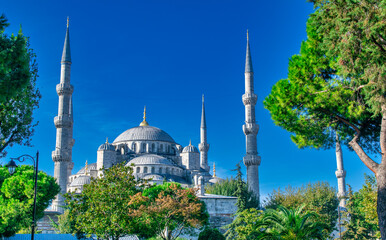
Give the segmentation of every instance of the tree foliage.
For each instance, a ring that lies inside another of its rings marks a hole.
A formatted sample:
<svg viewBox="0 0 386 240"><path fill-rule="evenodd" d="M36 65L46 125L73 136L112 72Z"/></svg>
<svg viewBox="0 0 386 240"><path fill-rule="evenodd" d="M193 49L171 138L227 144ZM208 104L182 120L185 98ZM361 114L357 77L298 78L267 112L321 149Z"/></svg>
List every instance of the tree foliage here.
<svg viewBox="0 0 386 240"><path fill-rule="evenodd" d="M154 186L144 190L143 194L139 193L133 196L129 204L140 205L137 209L130 210L129 214L139 220L146 229L142 232L147 233L147 237L156 235L165 240L172 240L177 239L184 230L200 227L207 224L209 216L206 211L205 204L199 200L195 193L195 189L190 188L186 189L182 188L180 184L174 183L165 183L162 185Z"/></svg>
<svg viewBox="0 0 386 240"><path fill-rule="evenodd" d="M386 35L386 21L385 0L310 0L314 3L315 11L307 21L307 40L302 43L299 55L292 56L290 60L288 78L279 81L272 89L271 93L264 101L265 107L271 112L272 118L276 124L293 133L292 139L299 147L332 148L334 141L334 133L338 133L340 141L355 151L362 162L372 171L376 174L378 187L377 209L382 236L386 239L386 85ZM380 164L370 157L369 153L379 154Z"/></svg>
<svg viewBox="0 0 386 240"><path fill-rule="evenodd" d="M299 188L294 188L289 186L283 191L279 189L278 190L274 190L272 194L270 194L265 204L265 208L271 208L275 209L280 206L283 206L287 208L298 208L304 205L304 210L307 211L316 212L320 216L318 220L319 221L326 225L325 237L329 236L333 231L337 221L338 215L337 208L339 204L339 201L336 194L336 190L332 187L326 182L319 182L315 183L310 183L306 185Z"/></svg>
<svg viewBox="0 0 386 240"><path fill-rule="evenodd" d="M347 216L344 222L344 226L346 230L343 234L343 239L379 239L380 237L379 227L377 217L376 206L377 192L376 181L374 176L365 175L365 183L359 191L354 193L350 186L348 191L347 212Z"/></svg>
<svg viewBox="0 0 386 240"><path fill-rule="evenodd" d="M103 177L92 179L90 183L85 185L81 194L70 193L66 197L66 203L68 204L69 214L68 222L74 225L73 232L79 235L83 233L90 237L93 233L100 239L109 239L116 240L124 236L132 234L136 234L141 226L136 218L129 214L132 209L140 207L135 204L129 204L131 197L137 193L141 192L145 185L141 180L136 181L134 177L132 168L119 164L107 169L103 169Z"/></svg>
<svg viewBox="0 0 386 240"><path fill-rule="evenodd" d="M34 171L33 166L24 165L17 167L15 172L11 177L6 167L0 167L0 237L8 237L13 235L20 230L30 228L32 224L32 218L34 194ZM60 188L56 183L54 178L39 170L38 175L37 190L36 213L36 219L43 217L44 211L59 192Z"/></svg>
<svg viewBox="0 0 386 240"><path fill-rule="evenodd" d="M249 191L246 182L243 180L242 175L241 168L238 163L235 170L233 170L237 172L237 175L235 179L231 177L219 182L205 188L206 192L210 194L220 195L227 196L233 196L238 198L237 203L238 211L241 212L246 209L251 208L259 208L259 201L254 196L253 192Z"/></svg>
<svg viewBox="0 0 386 240"><path fill-rule="evenodd" d="M307 211L303 211L305 205L292 209L288 209L284 206L280 206L276 209L268 209L264 214L262 220L266 228L262 235L264 236L260 239L276 239L291 240L295 239L310 240L319 239L317 240L322 240L326 239L325 235L326 227L328 226L321 221L320 222L318 213Z"/></svg>
<svg viewBox="0 0 386 240"><path fill-rule="evenodd" d="M200 232L198 239L199 240L225 240L225 238L224 236L218 229L214 228L205 228L204 230Z"/></svg>
<svg viewBox="0 0 386 240"><path fill-rule="evenodd" d="M39 92L36 88L37 68L36 57L29 45L28 38L23 35L21 29L18 34L9 36L5 32L5 28L9 25L5 16L1 14L0 19L0 157L6 154L5 148L14 144L18 144L30 146L31 137L34 132L34 126L32 114L34 109L38 108L38 103L41 96Z"/></svg>
<svg viewBox="0 0 386 240"><path fill-rule="evenodd" d="M269 209L264 212L256 209L248 209L238 213L234 221L226 227L227 231L225 234L227 239L253 240L266 239L286 239L290 240L297 239L307 240L316 239L326 239L326 232L327 225L320 220L320 216L315 212L309 211L304 211L304 205L289 209L283 206L279 206L275 209Z"/></svg>
<svg viewBox="0 0 386 240"><path fill-rule="evenodd" d="M262 238L265 227L262 220L263 212L254 208L250 208L238 213L237 213L236 217L233 222L225 227L227 229L225 235L227 240L228 239L253 240Z"/></svg>

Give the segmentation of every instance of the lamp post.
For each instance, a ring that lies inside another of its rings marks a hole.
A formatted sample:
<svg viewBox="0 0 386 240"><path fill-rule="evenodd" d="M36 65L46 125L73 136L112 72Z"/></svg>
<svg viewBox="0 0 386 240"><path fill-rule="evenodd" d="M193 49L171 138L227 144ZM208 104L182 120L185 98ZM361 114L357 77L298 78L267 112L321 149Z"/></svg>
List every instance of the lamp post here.
<svg viewBox="0 0 386 240"><path fill-rule="evenodd" d="M36 211L36 202L37 188L38 170L38 166L39 152L38 150L35 157L25 154L21 156L16 158L12 158L6 166L7 167L10 174L11 176L15 172L17 165L14 160L16 160L20 162L24 162L27 158L33 161L34 167L34 193L33 212L33 219L31 236L31 240L34 240L34 235L36 223L35 217Z"/></svg>

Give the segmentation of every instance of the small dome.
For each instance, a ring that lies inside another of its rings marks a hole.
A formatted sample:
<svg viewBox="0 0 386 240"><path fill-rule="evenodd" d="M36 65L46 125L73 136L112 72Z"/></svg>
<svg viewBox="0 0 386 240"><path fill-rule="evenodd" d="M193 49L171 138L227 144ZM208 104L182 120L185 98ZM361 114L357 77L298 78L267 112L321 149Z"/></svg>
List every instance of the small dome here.
<svg viewBox="0 0 386 240"><path fill-rule="evenodd" d="M148 180L151 179L154 181L162 181L165 179L161 176L156 174L149 174L151 175L147 175L143 178Z"/></svg>
<svg viewBox="0 0 386 240"><path fill-rule="evenodd" d="M97 168L97 163L92 163L90 164L87 165L88 170L87 173L90 173L90 170L96 170ZM85 167L83 167L83 168L79 170L76 174L78 175L79 174L85 174Z"/></svg>
<svg viewBox="0 0 386 240"><path fill-rule="evenodd" d="M91 177L88 175L82 175L74 179L70 185L70 187L81 186L86 185L84 184L89 184L91 181Z"/></svg>
<svg viewBox="0 0 386 240"><path fill-rule="evenodd" d="M194 146L193 145L189 145L185 147L184 147L182 151L183 153L188 152L190 152L199 153L198 149Z"/></svg>
<svg viewBox="0 0 386 240"><path fill-rule="evenodd" d="M99 146L98 151L115 151L115 147L111 144L107 142Z"/></svg>
<svg viewBox="0 0 386 240"><path fill-rule="evenodd" d="M161 141L166 142L175 143L174 139L168 134L162 130L158 128L150 126L139 126L127 130L118 136L114 141L114 143L124 142L129 141Z"/></svg>
<svg viewBox="0 0 386 240"><path fill-rule="evenodd" d="M174 165L170 160L164 157L158 155L152 154L148 154L146 155L140 156L133 159L129 161L126 165L127 166L131 166L131 164L138 165L154 164L169 165Z"/></svg>

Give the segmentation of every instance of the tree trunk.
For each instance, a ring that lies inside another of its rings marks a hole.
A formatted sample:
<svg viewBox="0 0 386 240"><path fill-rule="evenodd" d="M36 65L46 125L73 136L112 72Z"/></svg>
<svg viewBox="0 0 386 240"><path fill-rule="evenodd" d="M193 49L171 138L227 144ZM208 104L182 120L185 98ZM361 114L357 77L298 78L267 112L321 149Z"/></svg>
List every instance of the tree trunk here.
<svg viewBox="0 0 386 240"><path fill-rule="evenodd" d="M357 142L360 134L359 130L354 138L350 143L350 145L362 161L369 169L375 173L377 181L377 187L378 191L377 196L377 211L380 231L382 240L386 240L386 105L383 103L382 110L382 116L380 136L380 146L382 157L381 163L377 163L368 156Z"/></svg>
<svg viewBox="0 0 386 240"><path fill-rule="evenodd" d="M377 211L379 223L380 230L382 238L382 240L386 240L386 158L385 154L382 158L382 162L379 166L378 170L376 174L378 192L377 195Z"/></svg>

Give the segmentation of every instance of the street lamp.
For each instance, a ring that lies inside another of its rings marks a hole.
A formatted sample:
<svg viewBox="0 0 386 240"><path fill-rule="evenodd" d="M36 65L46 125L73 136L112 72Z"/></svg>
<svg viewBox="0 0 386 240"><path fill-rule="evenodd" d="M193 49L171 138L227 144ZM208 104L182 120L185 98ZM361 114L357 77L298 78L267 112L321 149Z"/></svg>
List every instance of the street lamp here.
<svg viewBox="0 0 386 240"><path fill-rule="evenodd" d="M34 194L33 213L33 219L31 236L31 240L34 240L34 235L36 223L35 219L36 209L36 202L37 188L38 170L38 166L39 152L38 150L35 157L25 154L21 156L16 158L12 158L6 166L7 167L10 174L10 175L14 175L17 166L14 160L16 160L20 162L24 162L27 158L33 161L34 167Z"/></svg>

